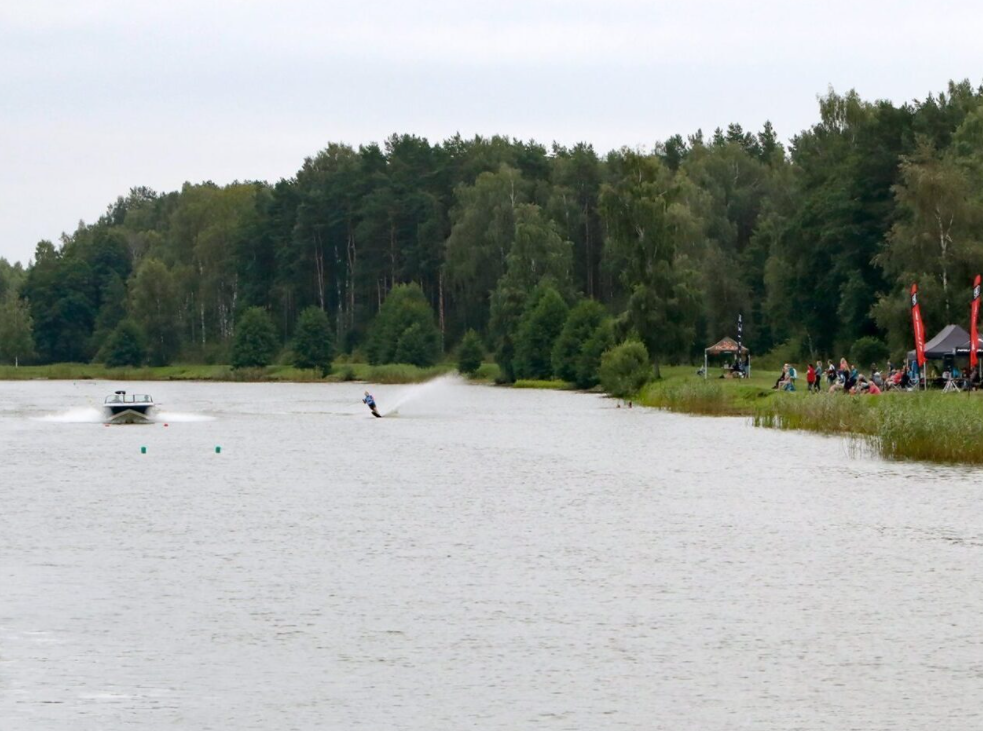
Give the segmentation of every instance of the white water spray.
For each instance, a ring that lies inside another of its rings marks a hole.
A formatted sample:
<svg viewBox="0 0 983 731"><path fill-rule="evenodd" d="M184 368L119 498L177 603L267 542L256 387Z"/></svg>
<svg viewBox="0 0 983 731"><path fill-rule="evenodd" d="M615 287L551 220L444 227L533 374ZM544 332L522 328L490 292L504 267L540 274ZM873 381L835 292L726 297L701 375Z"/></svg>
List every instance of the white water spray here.
<svg viewBox="0 0 983 731"><path fill-rule="evenodd" d="M453 391L463 386L465 382L463 378L457 374L447 374L421 384L414 385L399 393L398 397L393 405L381 411L384 417L400 414L418 414L448 412L452 406Z"/></svg>
<svg viewBox="0 0 983 731"><path fill-rule="evenodd" d="M38 421L57 423L100 423L105 421L102 409L94 407L76 407L61 413L42 416L35 419Z"/></svg>

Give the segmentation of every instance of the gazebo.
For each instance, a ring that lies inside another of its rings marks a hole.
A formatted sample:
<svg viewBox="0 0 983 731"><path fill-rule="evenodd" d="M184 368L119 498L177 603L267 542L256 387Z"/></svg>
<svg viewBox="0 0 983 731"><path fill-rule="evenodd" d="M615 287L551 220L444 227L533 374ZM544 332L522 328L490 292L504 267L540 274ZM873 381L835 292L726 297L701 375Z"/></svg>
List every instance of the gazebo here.
<svg viewBox="0 0 983 731"><path fill-rule="evenodd" d="M959 325L949 324L924 345L925 360L941 360L949 365L954 365L955 358L968 356L972 346L969 333ZM907 359L910 364L916 361L916 350L907 352ZM978 339L976 346L978 356L983 356L983 343Z"/></svg>
<svg viewBox="0 0 983 731"><path fill-rule="evenodd" d="M970 337L968 332L958 325L950 324L945 327L924 345L925 356L927 360L941 360L947 355L954 355L959 349L963 349L968 354ZM912 350L907 353L909 361L915 361L916 351Z"/></svg>
<svg viewBox="0 0 983 731"><path fill-rule="evenodd" d="M709 356L714 355L733 355L736 360L740 360L740 356L747 355L746 371L745 375L750 377L750 357L748 348L743 345L739 347L736 341L729 337L725 337L713 345L705 349L705 354L703 374L705 379L708 377L708 364Z"/></svg>

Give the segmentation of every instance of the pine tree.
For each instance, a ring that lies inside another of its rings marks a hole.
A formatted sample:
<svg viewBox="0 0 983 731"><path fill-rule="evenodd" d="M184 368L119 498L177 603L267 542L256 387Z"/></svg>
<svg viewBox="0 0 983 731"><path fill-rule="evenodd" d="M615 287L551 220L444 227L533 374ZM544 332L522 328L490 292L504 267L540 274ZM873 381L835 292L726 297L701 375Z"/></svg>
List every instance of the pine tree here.
<svg viewBox="0 0 983 731"><path fill-rule="evenodd" d="M418 365L432 366L440 356L440 333L435 324L433 312L419 285L413 283L396 286L389 294L372 324L367 349L370 362L376 364L399 362L398 346L401 339L408 329L417 324L418 329L411 338L414 350L414 359L420 361Z"/></svg>
<svg viewBox="0 0 983 731"><path fill-rule="evenodd" d="M324 311L317 307L312 306L305 309L300 315L294 337L293 348L294 358L293 363L295 367L305 369L318 369L323 377L330 373L334 349L330 324Z"/></svg>
<svg viewBox="0 0 983 731"><path fill-rule="evenodd" d="M426 333L419 323L414 323L402 333L398 341L394 360L398 363L403 363L423 367L431 366L434 362L433 357L434 352L432 339Z"/></svg>
<svg viewBox="0 0 983 731"><path fill-rule="evenodd" d="M232 352L232 365L234 369L253 367L265 367L272 361L277 351L278 343L273 323L266 311L258 307L253 307L246 310L240 318L236 328Z"/></svg>
<svg viewBox="0 0 983 731"><path fill-rule="evenodd" d="M551 287L546 287L541 297L524 312L516 335L516 347L515 370L517 378L538 379L549 379L553 377L552 354L554 344L562 329L567 317L568 309L560 294Z"/></svg>
<svg viewBox="0 0 983 731"><path fill-rule="evenodd" d="M577 368L583 347L606 316L605 308L598 302L591 300L584 300L576 305L571 311L554 345L552 356L552 366L554 375L558 378L572 383L577 380Z"/></svg>
<svg viewBox="0 0 983 731"><path fill-rule="evenodd" d="M126 319L119 323L110 335L103 348L105 364L109 367L140 366L144 363L146 352L143 334L138 326L131 320Z"/></svg>
<svg viewBox="0 0 983 731"><path fill-rule="evenodd" d="M599 372L603 354L615 345L614 329L611 319L605 319L595 330L583 345L576 364L575 386L584 389L595 387L599 382Z"/></svg>

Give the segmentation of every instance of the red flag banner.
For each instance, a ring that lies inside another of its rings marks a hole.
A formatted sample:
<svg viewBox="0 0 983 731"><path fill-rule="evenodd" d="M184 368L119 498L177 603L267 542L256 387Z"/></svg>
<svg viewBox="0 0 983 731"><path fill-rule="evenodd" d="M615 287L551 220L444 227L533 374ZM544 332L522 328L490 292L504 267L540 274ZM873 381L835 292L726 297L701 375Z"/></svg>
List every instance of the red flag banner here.
<svg viewBox="0 0 983 731"><path fill-rule="evenodd" d="M919 306L917 284L913 283L911 287L910 299L915 340L916 359L920 370L923 370L926 361L924 348L925 344L924 328Z"/></svg>
<svg viewBox="0 0 983 731"><path fill-rule="evenodd" d="M981 286L981 275L977 274L975 278L972 292L971 309L970 336L970 348L969 357L971 370L977 367L978 356L977 354L978 342L978 329L977 325L980 302Z"/></svg>

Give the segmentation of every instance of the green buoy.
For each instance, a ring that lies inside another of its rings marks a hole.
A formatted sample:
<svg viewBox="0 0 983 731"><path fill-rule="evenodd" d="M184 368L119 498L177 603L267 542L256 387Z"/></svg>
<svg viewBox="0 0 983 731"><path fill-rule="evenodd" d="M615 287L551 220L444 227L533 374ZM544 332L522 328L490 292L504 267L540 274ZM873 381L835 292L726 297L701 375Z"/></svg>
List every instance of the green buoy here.
<svg viewBox="0 0 983 731"><path fill-rule="evenodd" d="M146 454L147 450L146 446L141 446L141 454Z"/></svg>
<svg viewBox="0 0 983 731"><path fill-rule="evenodd" d="M220 454L221 452L221 446L216 446L215 448L215 452L216 454Z"/></svg>

